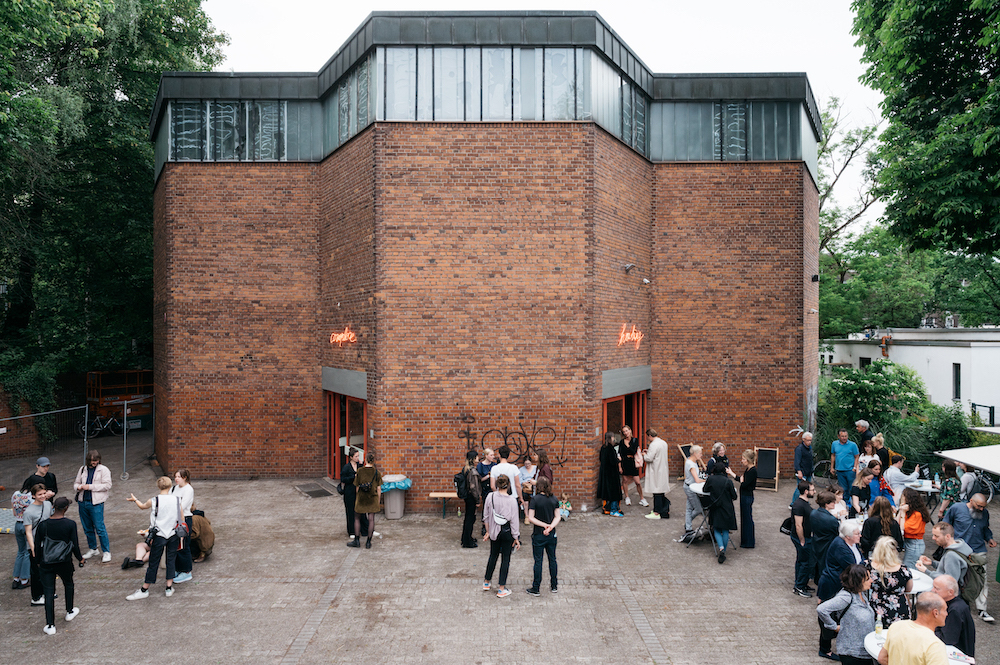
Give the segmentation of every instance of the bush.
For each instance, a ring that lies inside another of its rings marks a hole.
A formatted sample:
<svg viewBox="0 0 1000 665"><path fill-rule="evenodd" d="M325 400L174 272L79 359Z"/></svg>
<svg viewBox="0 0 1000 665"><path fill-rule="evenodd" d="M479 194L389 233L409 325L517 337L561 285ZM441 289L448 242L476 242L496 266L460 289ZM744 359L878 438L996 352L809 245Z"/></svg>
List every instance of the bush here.
<svg viewBox="0 0 1000 665"><path fill-rule="evenodd" d="M837 367L824 396L828 412L832 419L851 424L860 419L876 422L888 428L896 420L904 419L911 415L922 415L929 404L923 383L919 376L909 368L884 359L877 359L864 369Z"/></svg>

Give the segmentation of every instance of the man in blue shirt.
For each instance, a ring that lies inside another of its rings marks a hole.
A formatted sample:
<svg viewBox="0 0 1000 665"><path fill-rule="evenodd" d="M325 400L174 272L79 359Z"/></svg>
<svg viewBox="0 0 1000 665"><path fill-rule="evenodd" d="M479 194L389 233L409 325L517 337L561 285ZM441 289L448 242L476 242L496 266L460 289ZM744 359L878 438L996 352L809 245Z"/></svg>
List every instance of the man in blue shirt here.
<svg viewBox="0 0 1000 665"><path fill-rule="evenodd" d="M956 503L949 508L942 521L953 526L955 539L961 539L972 549L973 553L987 553L987 547L996 547L997 543L989 526L989 513L986 507L987 503L984 494L974 494L967 503ZM986 611L987 603L987 590L989 585L988 580L975 602L979 617L986 622L993 623L995 619Z"/></svg>
<svg viewBox="0 0 1000 665"><path fill-rule="evenodd" d="M838 432L838 440L831 443L831 466L835 470L839 485L843 488L845 496L850 496L850 490L855 478L857 461L859 454L858 446L848 438L848 431L842 427Z"/></svg>
<svg viewBox="0 0 1000 665"><path fill-rule="evenodd" d="M793 494L791 507L799 496L798 483L803 481L812 482L813 470L814 466L813 459L813 453L811 446L813 434L807 431L802 433L801 438L801 443L795 448L794 455L794 469L796 480L796 488Z"/></svg>

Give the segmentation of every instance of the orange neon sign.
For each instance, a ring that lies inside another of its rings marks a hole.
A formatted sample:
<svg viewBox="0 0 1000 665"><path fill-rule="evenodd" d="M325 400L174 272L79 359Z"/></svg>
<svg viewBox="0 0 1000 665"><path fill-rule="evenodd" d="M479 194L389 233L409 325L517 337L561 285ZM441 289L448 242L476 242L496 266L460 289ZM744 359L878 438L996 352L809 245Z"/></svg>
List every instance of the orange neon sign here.
<svg viewBox="0 0 1000 665"><path fill-rule="evenodd" d="M336 344L341 348L344 342L353 343L357 342L357 335L351 330L348 324L342 332L333 332L330 337L330 344Z"/></svg>
<svg viewBox="0 0 1000 665"><path fill-rule="evenodd" d="M634 342L635 346L635 349L638 349L641 341L645 335L636 328L634 323L629 331L627 328L628 323L623 323L621 329L617 346L620 347L627 343Z"/></svg>

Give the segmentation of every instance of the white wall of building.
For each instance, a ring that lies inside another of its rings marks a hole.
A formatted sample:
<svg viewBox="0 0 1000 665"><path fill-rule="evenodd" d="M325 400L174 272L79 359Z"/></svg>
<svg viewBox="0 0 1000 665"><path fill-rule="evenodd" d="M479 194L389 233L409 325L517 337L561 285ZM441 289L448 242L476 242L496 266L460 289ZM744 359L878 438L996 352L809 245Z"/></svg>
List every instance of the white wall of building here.
<svg viewBox="0 0 1000 665"><path fill-rule="evenodd" d="M827 340L821 346L833 345L833 351L822 354L822 362L828 364L844 364L859 368L864 358L873 360L884 357L880 345L882 335L891 334L892 338L888 345L888 360L911 367L923 380L931 401L936 404L948 406L954 403L954 365L960 366L960 401L964 410L969 411L972 403L996 406L996 418L1000 422L1000 330L962 329L898 329L890 331L881 330L869 339ZM985 408L978 411L985 421L989 417Z"/></svg>

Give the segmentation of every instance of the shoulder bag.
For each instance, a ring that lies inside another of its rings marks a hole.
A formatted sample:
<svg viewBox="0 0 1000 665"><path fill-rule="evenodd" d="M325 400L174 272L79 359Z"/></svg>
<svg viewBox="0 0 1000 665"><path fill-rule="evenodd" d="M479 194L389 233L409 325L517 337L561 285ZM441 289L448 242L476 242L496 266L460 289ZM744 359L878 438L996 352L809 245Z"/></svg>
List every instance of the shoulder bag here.
<svg viewBox="0 0 1000 665"><path fill-rule="evenodd" d="M70 559L72 552L72 543L69 541L54 540L46 535L43 541L42 546L43 556L42 563L46 565L54 565L66 562Z"/></svg>
<svg viewBox="0 0 1000 665"><path fill-rule="evenodd" d="M179 497L176 497L177 501L178 514L177 517L177 522L175 526L175 532L181 539L189 537L186 521L183 515L183 510L181 506L181 501Z"/></svg>

